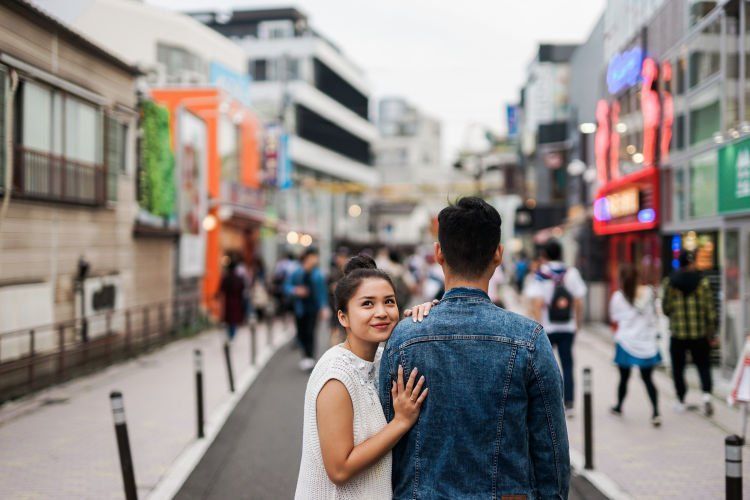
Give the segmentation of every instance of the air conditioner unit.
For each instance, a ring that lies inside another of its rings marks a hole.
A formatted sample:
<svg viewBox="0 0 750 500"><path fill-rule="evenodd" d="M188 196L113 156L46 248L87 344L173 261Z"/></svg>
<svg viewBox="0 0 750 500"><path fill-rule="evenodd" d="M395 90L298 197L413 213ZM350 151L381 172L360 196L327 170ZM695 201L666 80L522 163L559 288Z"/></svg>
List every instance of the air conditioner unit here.
<svg viewBox="0 0 750 500"><path fill-rule="evenodd" d="M167 82L167 73L166 66L161 63L155 63L152 67L147 70L146 75L146 80L149 85L153 87L164 86Z"/></svg>

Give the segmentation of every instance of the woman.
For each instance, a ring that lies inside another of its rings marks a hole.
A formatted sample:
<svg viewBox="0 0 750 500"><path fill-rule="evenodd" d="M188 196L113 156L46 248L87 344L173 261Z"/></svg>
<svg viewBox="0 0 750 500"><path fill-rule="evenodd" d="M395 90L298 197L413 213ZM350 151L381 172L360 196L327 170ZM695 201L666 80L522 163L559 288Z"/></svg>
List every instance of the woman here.
<svg viewBox="0 0 750 500"><path fill-rule="evenodd" d="M225 269L217 296L221 295L223 298L223 319L226 326L228 340L232 341L236 334L237 326L244 322L246 311L244 299L245 281L238 273L238 262L236 258L229 258L229 261Z"/></svg>
<svg viewBox="0 0 750 500"><path fill-rule="evenodd" d="M386 273L378 269L371 257L357 256L348 262L334 293L339 321L346 332L346 341L329 349L317 363L308 382L305 399L303 443L302 457L295 499L345 498L391 499L391 449L415 423L428 393L423 375L418 381L416 367L408 376L408 381L404 383L403 369L399 366L398 379L391 388L395 418L387 424L379 399L376 385L381 352L380 344L389 338L399 319L394 285ZM424 304L414 311L415 318L428 314L431 304Z"/></svg>
<svg viewBox="0 0 750 500"><path fill-rule="evenodd" d="M611 410L614 415L622 416L622 407L627 391L628 380L633 367L638 367L652 405L651 424L656 427L662 425L658 407L658 395L652 379L654 367L661 363L657 340L657 319L655 305L656 295L651 287L639 285L638 273L634 266L621 267L620 276L621 289L616 291L611 298L609 306L610 318L617 325L615 334L616 346L615 362L619 368L620 376L618 391L618 402Z"/></svg>

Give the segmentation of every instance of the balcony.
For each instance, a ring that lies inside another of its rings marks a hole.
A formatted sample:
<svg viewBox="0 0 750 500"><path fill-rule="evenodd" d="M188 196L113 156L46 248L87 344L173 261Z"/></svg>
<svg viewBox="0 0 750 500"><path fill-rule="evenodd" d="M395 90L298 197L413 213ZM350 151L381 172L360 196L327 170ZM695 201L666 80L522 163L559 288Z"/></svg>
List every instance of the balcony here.
<svg viewBox="0 0 750 500"><path fill-rule="evenodd" d="M14 161L14 195L22 198L92 206L100 206L105 204L107 199L106 173L103 165L77 161L61 156L16 145Z"/></svg>

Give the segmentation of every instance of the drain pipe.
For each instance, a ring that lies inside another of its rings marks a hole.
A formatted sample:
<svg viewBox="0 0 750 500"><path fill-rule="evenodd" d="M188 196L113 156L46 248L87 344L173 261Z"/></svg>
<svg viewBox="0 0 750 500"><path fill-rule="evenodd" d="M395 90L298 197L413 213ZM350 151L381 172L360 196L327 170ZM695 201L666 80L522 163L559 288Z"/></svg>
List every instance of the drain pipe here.
<svg viewBox="0 0 750 500"><path fill-rule="evenodd" d="M6 216L8 208L10 202L13 179L14 150L13 145L13 114L15 95L18 86L19 80L17 72L12 68L10 72L10 90L6 104L5 115L5 125L6 127L4 140L6 147L6 162L4 176L4 185L2 205L0 207L0 235L2 231L2 224Z"/></svg>

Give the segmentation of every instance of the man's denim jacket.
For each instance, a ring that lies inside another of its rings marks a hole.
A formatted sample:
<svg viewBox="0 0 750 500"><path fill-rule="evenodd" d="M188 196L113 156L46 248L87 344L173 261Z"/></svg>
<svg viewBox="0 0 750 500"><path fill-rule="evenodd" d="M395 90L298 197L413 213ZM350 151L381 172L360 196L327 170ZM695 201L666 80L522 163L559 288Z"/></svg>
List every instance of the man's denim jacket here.
<svg viewBox="0 0 750 500"><path fill-rule="evenodd" d="M393 450L393 498L496 499L508 498L563 499L568 497L570 473L568 439L564 413L561 376L549 342L541 324L494 306L485 292L473 288L455 288L448 291L421 324L408 318L400 323L387 343L380 367L380 399L388 422L395 416L390 395L391 381L396 379L399 364L403 366L405 378L414 366L425 376L429 392L416 425L403 437Z"/></svg>

